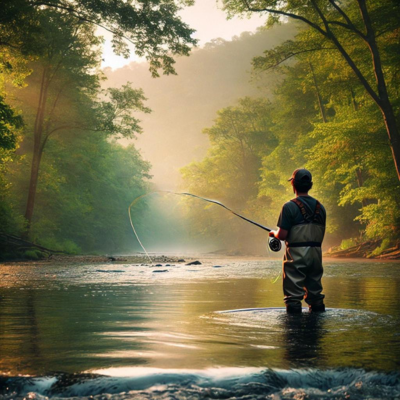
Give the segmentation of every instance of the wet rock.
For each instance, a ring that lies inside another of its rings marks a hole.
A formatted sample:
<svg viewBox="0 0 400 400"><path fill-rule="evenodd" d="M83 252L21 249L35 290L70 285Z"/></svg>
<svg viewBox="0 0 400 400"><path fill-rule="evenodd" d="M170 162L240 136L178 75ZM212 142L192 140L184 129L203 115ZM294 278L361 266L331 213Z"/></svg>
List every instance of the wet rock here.
<svg viewBox="0 0 400 400"><path fill-rule="evenodd" d="M157 267L161 267L163 265L161 264L156 264L155 266Z"/></svg>
<svg viewBox="0 0 400 400"><path fill-rule="evenodd" d="M199 261L198 260L185 264L189 266L190 265L201 265L203 264Z"/></svg>
<svg viewBox="0 0 400 400"><path fill-rule="evenodd" d="M185 262L185 260L183 259L178 259L177 263L178 262Z"/></svg>
<svg viewBox="0 0 400 400"><path fill-rule="evenodd" d="M212 267L214 268L221 268L223 266L216 265L214 266Z"/></svg>
<svg viewBox="0 0 400 400"><path fill-rule="evenodd" d="M164 270L153 270L153 273L159 273L168 272L168 270L166 269Z"/></svg>
<svg viewBox="0 0 400 400"><path fill-rule="evenodd" d="M110 256L109 255L108 260L112 261L116 261L117 259L114 257Z"/></svg>

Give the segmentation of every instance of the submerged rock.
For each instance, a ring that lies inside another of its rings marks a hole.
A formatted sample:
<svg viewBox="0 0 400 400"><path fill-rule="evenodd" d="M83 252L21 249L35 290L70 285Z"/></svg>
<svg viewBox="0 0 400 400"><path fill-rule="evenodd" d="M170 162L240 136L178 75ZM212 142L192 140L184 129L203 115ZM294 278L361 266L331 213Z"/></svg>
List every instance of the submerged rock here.
<svg viewBox="0 0 400 400"><path fill-rule="evenodd" d="M185 264L189 266L190 265L201 265L203 264L199 261L198 260Z"/></svg>
<svg viewBox="0 0 400 400"><path fill-rule="evenodd" d="M216 265L214 266L212 267L214 268L221 268L223 266Z"/></svg>
<svg viewBox="0 0 400 400"><path fill-rule="evenodd" d="M168 272L168 270L166 269L164 270L153 270L153 273L159 273Z"/></svg>
<svg viewBox="0 0 400 400"><path fill-rule="evenodd" d="M178 262L185 262L185 260L183 259L178 259L177 263Z"/></svg>

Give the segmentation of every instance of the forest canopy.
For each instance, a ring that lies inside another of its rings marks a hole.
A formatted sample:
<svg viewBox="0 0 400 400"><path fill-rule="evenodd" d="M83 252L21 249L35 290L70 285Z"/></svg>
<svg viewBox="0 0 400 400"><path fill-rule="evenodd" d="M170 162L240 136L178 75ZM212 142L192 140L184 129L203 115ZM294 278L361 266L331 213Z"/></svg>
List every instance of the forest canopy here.
<svg viewBox="0 0 400 400"><path fill-rule="evenodd" d="M208 196L225 199L239 211L274 226L283 202L290 199L292 188L287 181L294 169L303 166L312 170L315 184L312 194L324 203L328 211L328 243L341 245L341 249L370 240L376 244L369 253L376 256L398 242L400 234L400 187L398 176L397 136L399 123L400 7L399 2L373 1L327 2L285 2L224 0L225 9L232 15L265 12L269 17L269 24L281 23L282 16L302 22L295 38L261 54L253 59L254 74L265 75L276 69L282 73L282 79L277 85L271 102L266 104L264 99L241 99L234 105L220 110L212 127L203 131L211 140L211 147L203 161L192 163L181 170L185 187L197 193L206 191ZM248 248L248 242L239 240L231 243L226 229L226 245L233 249ZM239 230L242 225L237 221L231 221L228 230ZM253 141L260 135L265 141L263 145ZM258 235L254 233L249 242L258 242ZM216 222L208 231L221 229ZM257 111L264 101L264 109L261 113ZM376 50L379 56L378 66Z"/></svg>
<svg viewBox="0 0 400 400"><path fill-rule="evenodd" d="M165 74L174 74L174 56L187 55L197 41L191 37L193 31L178 17L178 11L188 2L171 0L136 2L94 0L90 1L47 1L5 0L0 4L0 204L0 233L17 235L53 249L74 252L116 251L132 247L126 231L130 229L126 216L127 205L131 198L144 192L148 185L150 167L133 145L121 146L117 139L126 138L132 139L142 132L138 115L152 111L145 105L147 99L141 89L134 88L128 83L116 88L102 89L101 82L105 79L100 69L102 39L95 31L99 27L113 33L113 48L116 54L127 56L129 52L128 43L133 44L135 53L147 59L150 73L157 77L160 70Z"/></svg>

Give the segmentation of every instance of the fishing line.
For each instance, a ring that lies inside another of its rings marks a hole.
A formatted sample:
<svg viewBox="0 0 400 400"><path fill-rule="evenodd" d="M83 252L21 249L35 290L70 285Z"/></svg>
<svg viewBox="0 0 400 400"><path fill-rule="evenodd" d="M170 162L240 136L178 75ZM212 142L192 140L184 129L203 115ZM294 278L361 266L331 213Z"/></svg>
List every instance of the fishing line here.
<svg viewBox="0 0 400 400"><path fill-rule="evenodd" d="M282 274L282 268L275 278L271 278L270 281L273 285L274 284L278 281ZM267 246L267 251L268 259L270 262L273 261L271 257L271 251L270 246Z"/></svg>
<svg viewBox="0 0 400 400"><path fill-rule="evenodd" d="M153 261L149 255L145 248L141 242L134 226L132 221L131 214L131 207L140 199L147 196L148 195L155 193L156 192L152 192L150 193L144 194L140 196L133 200L133 201L128 208L128 211L130 223L137 240L143 250L150 261L150 263L153 263Z"/></svg>
<svg viewBox="0 0 400 400"><path fill-rule="evenodd" d="M220 202L216 200L209 199L189 193L185 192L176 192L166 191L158 190L160 191L155 191L144 194L134 199L128 208L128 212L131 226L136 237L141 247L152 264L153 262L150 256L141 242L135 229L132 221L131 214L131 209L140 199L155 193L165 193L183 196L187 196L195 198L214 204L218 205L222 207L231 213L240 218L270 233L271 229L254 221L247 218L231 209ZM270 238L269 243L269 248L273 251L278 252L281 248L281 241L275 238Z"/></svg>

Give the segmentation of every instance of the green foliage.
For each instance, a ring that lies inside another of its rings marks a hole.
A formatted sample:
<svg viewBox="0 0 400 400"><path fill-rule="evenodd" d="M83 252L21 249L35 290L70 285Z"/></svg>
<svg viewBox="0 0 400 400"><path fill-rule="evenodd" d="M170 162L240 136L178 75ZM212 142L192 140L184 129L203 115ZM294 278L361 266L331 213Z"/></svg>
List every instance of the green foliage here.
<svg viewBox="0 0 400 400"><path fill-rule="evenodd" d="M257 187L262 156L270 154L277 145L277 140L272 131L271 105L268 100L244 98L239 101L237 106L224 109L218 112L218 116L213 126L204 130L204 133L208 135L212 146L204 160L200 162L194 162L181 170L185 189L192 193L225 201L234 209L239 212L247 212L257 216ZM214 233L220 236L225 230L240 232L243 228L243 224L233 219L230 215L208 206L194 208L190 206L193 214L188 216L193 220L192 226L198 231L206 233L211 229ZM208 228L201 227L204 219L199 216L206 210L209 214L207 221ZM226 242L233 240L227 235ZM234 243L240 249L240 243Z"/></svg>
<svg viewBox="0 0 400 400"><path fill-rule="evenodd" d="M45 2L38 0L2 0L0 7L0 29L3 33L0 45L17 46L26 54L35 54L41 51L40 41L36 40L35 34L43 35L47 28L42 21L38 23L37 16L49 10L60 15L68 16L77 23L102 27L113 33L113 48L115 53L127 57L129 53L128 43L134 44L136 54L141 57L146 57L149 62L151 74L158 77L158 70L162 69L165 74L175 73L173 56L180 55L188 55L192 46L196 44L196 40L191 37L194 31L187 26L181 19L178 14L183 5L190 5L193 1L171 0L153 0L134 2L127 2L123 0L116 0L111 2L104 0L78 1L69 1L59 0L51 2Z"/></svg>
<svg viewBox="0 0 400 400"><path fill-rule="evenodd" d="M100 60L98 46L101 40L94 35L94 26L78 20L70 13L64 13L51 8L44 8L34 12L39 29L33 31L30 37L37 47L34 60L30 59L29 66L32 72L23 82L22 88L7 88L7 96L24 115L24 123L11 107L6 104L3 108L7 120L1 133L6 129L19 135L21 145L17 156L11 152L17 145L17 136L1 135L3 147L0 151L0 219L1 229L9 233L21 234L27 227L22 216L27 203L28 187L34 213L29 225L32 240L49 248L73 254L81 252L131 251L132 239L126 211L133 196L143 193L147 186L149 164L141 159L140 155L133 145L123 147L115 141L119 138L132 138L142 131L133 111L151 112L144 104L145 98L142 90L133 88L128 84L119 89L111 88L104 92L100 91L101 76L97 68ZM32 171L38 173L38 180L32 184ZM15 68L9 75L8 80L17 72Z"/></svg>
<svg viewBox="0 0 400 400"><path fill-rule="evenodd" d="M346 250L356 245L357 243L357 241L353 238L349 238L351 239L343 239L340 245L340 249L342 250Z"/></svg>
<svg viewBox="0 0 400 400"><path fill-rule="evenodd" d="M136 133L141 133L140 121L132 115L132 111L139 111L150 114L151 110L143 105L146 99L142 89L132 89L130 82L126 83L121 89L115 88L109 88L104 92L109 101L100 102L96 107L98 130L106 132L111 136L117 139L126 138L134 138Z"/></svg>
<svg viewBox="0 0 400 400"><path fill-rule="evenodd" d="M42 251L35 249L31 249L33 250L28 250L24 252L23 256L25 259L32 260L38 260L46 257L45 253L41 252Z"/></svg>
<svg viewBox="0 0 400 400"><path fill-rule="evenodd" d="M287 181L294 169L305 166L313 172L314 186L310 194L320 199L328 211L328 244L333 245L342 242L342 246L349 246L359 239L386 239L392 242L400 237L400 185L394 168L387 130L375 101L344 58L338 56L340 52L318 29L325 28L314 9L300 6L305 2L288 2L225 0L225 8L233 14L245 13L249 6L255 8L270 8L276 11L291 12L309 19L316 27L301 29L295 39L287 42L255 58L253 62L256 73L265 74L273 68L278 67L284 78L278 85L268 113L270 137L274 137L273 146L260 151L258 161L261 165L253 177L244 183L239 181L240 173L230 177L224 170L226 162L212 163L213 159L221 159L223 152L214 141L208 156L200 163L193 164L183 169L183 177L188 188L199 188L198 194L215 186L214 193L231 200L232 193L238 191L246 203L256 205L259 216L269 220L271 215L277 216L283 203L293 196L291 187ZM378 13L373 16L381 56L384 61L387 89L395 106L399 104L399 83L398 66L399 44L398 40L399 20L389 16L385 19L389 5L383 6L383 1L368 5ZM371 68L368 47L350 32L345 32L337 25L335 34L370 85L376 88L374 72ZM360 21L359 11L354 2L349 2L345 10L352 19ZM317 2L327 16L338 17L337 10L322 2ZM398 13L398 6L391 2L394 14ZM235 149L235 158L239 159L239 151ZM233 186L236 190L228 191ZM248 133L252 130L246 127Z"/></svg>
<svg viewBox="0 0 400 400"><path fill-rule="evenodd" d="M369 257L373 257L381 255L382 253L383 252L389 248L390 248L391 242L391 240L387 238L385 239L383 239L383 240L380 246L379 246L375 249L369 254Z"/></svg>

